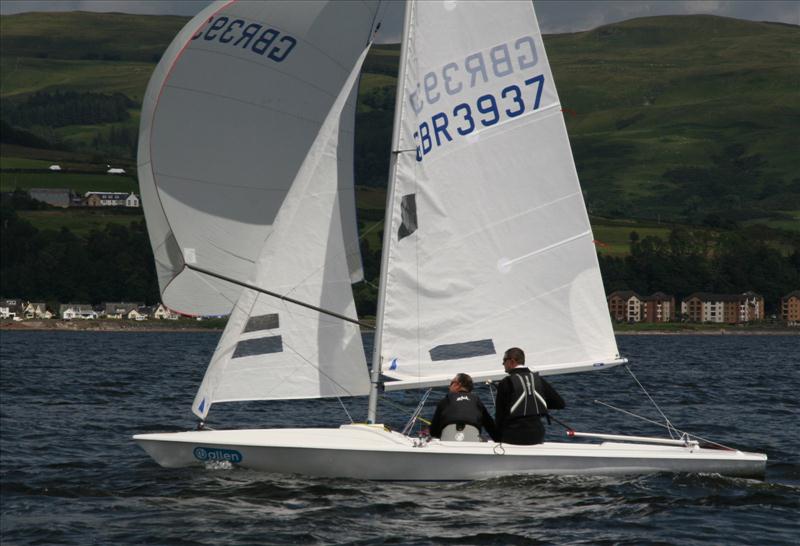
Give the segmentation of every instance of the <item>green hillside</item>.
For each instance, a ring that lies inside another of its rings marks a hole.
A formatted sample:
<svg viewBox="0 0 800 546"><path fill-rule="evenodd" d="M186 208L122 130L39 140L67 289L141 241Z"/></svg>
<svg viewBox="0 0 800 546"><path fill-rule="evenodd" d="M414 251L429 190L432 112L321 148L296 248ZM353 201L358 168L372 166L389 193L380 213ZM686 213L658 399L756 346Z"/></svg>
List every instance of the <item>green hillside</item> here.
<svg viewBox="0 0 800 546"><path fill-rule="evenodd" d="M640 18L581 33L545 36L548 55L554 73L591 219L606 289L634 289L645 295L659 289L680 296L698 290L736 293L752 289L764 294L773 313L781 295L796 289L800 280L800 176L798 172L800 141L800 31L798 27L706 16ZM0 292L41 301L158 301L157 284L141 210L57 209L29 199L23 189L34 187L67 187L80 193L91 190L137 191L135 159L141 101L153 67L186 18L76 12L0 16L0 188L3 192L0 210ZM355 173L365 281L353 287L360 316L374 315L399 46L382 45L372 48L360 79L356 123ZM107 176L107 165L125 168L128 176ZM62 172L48 171L52 163L60 164Z"/></svg>
<svg viewBox="0 0 800 546"><path fill-rule="evenodd" d="M187 17L140 15L113 13L77 12L34 12L3 16L0 20L0 29L2 36L3 56L67 60L98 60L154 63L158 61L166 46L187 21Z"/></svg>
<svg viewBox="0 0 800 546"><path fill-rule="evenodd" d="M800 143L800 28L786 25L759 23L709 16L641 18L581 33L546 37L550 61L558 84L562 105L576 113L566 118L581 178L591 207L601 213L632 211L634 216L667 216L698 221L713 212L734 220L761 219L781 222L782 212L800 211L800 178L797 172Z"/></svg>
<svg viewBox="0 0 800 546"><path fill-rule="evenodd" d="M545 36L550 63L556 79L587 204L593 216L701 224L718 227L759 223L800 232L800 180L797 151L800 147L800 27L708 16L666 16L636 19L580 33ZM20 14L1 17L0 94L5 118L28 107L37 92L52 97L62 92L124 94L138 106L153 66L186 18L73 12ZM3 141L2 160L4 170L29 161L53 161L57 151L63 162L72 154L74 167L87 171L93 163L133 164L138 113L134 106L113 120L64 126L16 125L18 129L46 142L46 146ZM398 57L398 46L375 46L368 57L360 83L356 143L356 172L359 185L385 185ZM24 144L25 155L13 154ZM10 178L3 176L4 190Z"/></svg>

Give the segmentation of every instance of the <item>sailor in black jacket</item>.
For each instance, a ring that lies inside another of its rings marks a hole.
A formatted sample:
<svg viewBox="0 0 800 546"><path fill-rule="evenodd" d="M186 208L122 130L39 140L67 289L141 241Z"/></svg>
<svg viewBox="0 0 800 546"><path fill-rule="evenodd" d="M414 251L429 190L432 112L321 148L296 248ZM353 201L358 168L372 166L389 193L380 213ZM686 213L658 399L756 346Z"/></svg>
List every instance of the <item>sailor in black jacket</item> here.
<svg viewBox="0 0 800 546"><path fill-rule="evenodd" d="M429 429L432 437L440 438L443 430L448 424L465 424L474 426L479 430L483 427L495 441L498 441L494 421L481 401L475 393L471 392L473 388L473 380L468 374L458 373L450 383L448 395L439 402Z"/></svg>
<svg viewBox="0 0 800 546"><path fill-rule="evenodd" d="M518 348L511 348L505 352L503 365L508 375L498 385L495 423L502 442L513 444L528 445L543 443L545 430L541 417L547 415L549 409L564 409L565 402L552 386L537 374L524 367L525 359L524 352Z"/></svg>

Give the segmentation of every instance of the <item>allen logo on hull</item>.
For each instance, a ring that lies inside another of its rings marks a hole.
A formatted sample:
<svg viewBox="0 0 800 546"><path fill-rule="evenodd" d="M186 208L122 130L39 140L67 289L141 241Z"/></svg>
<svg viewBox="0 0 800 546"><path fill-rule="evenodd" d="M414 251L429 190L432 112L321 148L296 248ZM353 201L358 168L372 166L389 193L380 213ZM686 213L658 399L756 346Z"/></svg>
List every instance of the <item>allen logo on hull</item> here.
<svg viewBox="0 0 800 546"><path fill-rule="evenodd" d="M194 449L193 454L195 458L201 461L228 461L232 463L239 463L244 459L241 453L235 450L205 447L198 447Z"/></svg>

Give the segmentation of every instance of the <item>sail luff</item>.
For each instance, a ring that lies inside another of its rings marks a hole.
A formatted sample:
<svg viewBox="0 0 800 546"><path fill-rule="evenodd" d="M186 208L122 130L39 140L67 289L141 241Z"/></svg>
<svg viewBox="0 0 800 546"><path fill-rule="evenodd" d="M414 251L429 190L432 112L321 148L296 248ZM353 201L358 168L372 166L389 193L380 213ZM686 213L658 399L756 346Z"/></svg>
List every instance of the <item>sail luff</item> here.
<svg viewBox="0 0 800 546"><path fill-rule="evenodd" d="M382 248L376 316L376 321L371 373L371 385L369 397L367 422L372 423L376 422L378 388L380 379L382 334L386 293L386 281L388 269L388 258L391 246L391 221L395 201L394 182L397 175L397 166L398 156L403 153L413 153L399 149L402 126L402 113L405 107L404 85L408 55L410 28L415 1L407 0L405 4L403 27L401 37L401 52L399 62L391 148L391 160L387 186L386 204Z"/></svg>

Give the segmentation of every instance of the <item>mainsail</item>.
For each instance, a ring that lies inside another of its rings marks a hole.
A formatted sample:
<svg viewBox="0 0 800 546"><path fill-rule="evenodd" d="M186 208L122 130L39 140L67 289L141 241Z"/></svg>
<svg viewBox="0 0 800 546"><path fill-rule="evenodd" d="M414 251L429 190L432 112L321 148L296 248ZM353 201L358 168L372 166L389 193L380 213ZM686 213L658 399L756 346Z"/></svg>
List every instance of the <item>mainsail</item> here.
<svg viewBox="0 0 800 546"><path fill-rule="evenodd" d="M222 0L213 3L192 19L173 41L152 75L143 102L138 154L140 187L163 301L172 308L188 314L223 314L230 311L241 290L238 286L193 272L184 265L194 265L242 281L251 278L261 249L289 189L371 33L377 11L377 2L278 1L246 2ZM351 280L358 280L361 274L353 195L343 195L340 205ZM346 115L339 124L338 179L352 188L352 149L354 116ZM355 91L344 108L349 113L354 111Z"/></svg>
<svg viewBox="0 0 800 546"><path fill-rule="evenodd" d="M609 318L591 230L570 149L565 123L531 2L410 2L399 92L400 97L389 206L391 211L384 241L383 290L379 303L376 355L382 362L382 373L395 381L386 382L386 390L446 383L456 372L467 372L478 378L503 376L500 356L507 347L520 346L527 352L527 365L544 373L565 373L621 363Z"/></svg>

